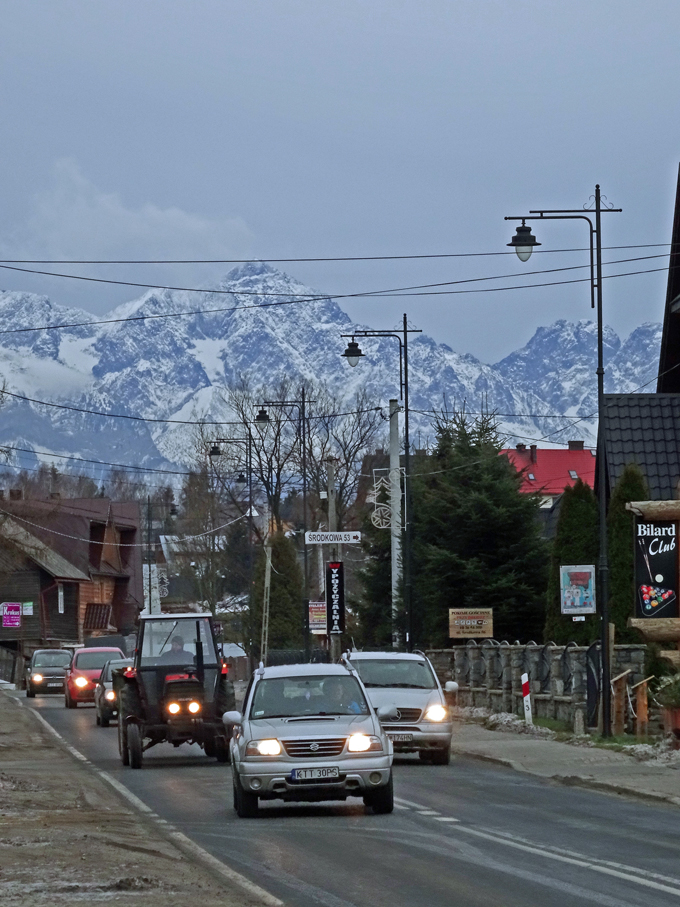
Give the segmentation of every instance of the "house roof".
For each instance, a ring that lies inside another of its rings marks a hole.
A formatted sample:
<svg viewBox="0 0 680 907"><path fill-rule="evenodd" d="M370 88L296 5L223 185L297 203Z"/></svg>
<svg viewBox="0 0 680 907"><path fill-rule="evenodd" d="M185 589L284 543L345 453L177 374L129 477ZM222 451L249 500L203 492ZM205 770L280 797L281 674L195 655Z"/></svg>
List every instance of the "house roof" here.
<svg viewBox="0 0 680 907"><path fill-rule="evenodd" d="M519 445L515 448L505 449L499 453L507 456L517 470L523 473L521 492L526 493L536 492L546 495L560 495L566 487L572 487L579 478L589 486L594 487L596 458L593 451L589 449L541 448Z"/></svg>
<svg viewBox="0 0 680 907"><path fill-rule="evenodd" d="M26 556L52 576L57 579L77 581L89 581L89 576L81 571L58 553L50 548L36 536L29 532L10 517L5 517L0 524L0 538L7 540Z"/></svg>
<svg viewBox="0 0 680 907"><path fill-rule="evenodd" d="M636 463L641 469L647 480L651 500L667 500L675 498L680 474L680 394L672 393L641 394L604 395L604 410L601 419L605 432L606 465L609 489L613 489L627 463Z"/></svg>

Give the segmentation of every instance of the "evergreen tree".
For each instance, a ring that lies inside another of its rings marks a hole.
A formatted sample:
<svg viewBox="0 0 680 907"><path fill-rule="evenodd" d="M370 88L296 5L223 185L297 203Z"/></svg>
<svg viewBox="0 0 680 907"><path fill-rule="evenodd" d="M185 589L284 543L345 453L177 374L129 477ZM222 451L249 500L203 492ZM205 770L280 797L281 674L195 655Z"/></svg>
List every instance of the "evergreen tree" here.
<svg viewBox="0 0 680 907"><path fill-rule="evenodd" d="M571 617L561 615L561 601L559 569L561 565L597 564L598 550L598 505L594 492L579 478L573 486L565 489L562 497L551 559L548 587L544 640L562 644L573 641L581 645L588 645L598 638L600 630L599 618L595 615L586 615L585 621L574 622Z"/></svg>
<svg viewBox="0 0 680 907"><path fill-rule="evenodd" d="M436 427L438 442L433 456L418 466L420 473L413 476L413 540L412 575L414 640L415 644L441 647L449 644L448 608L493 608L495 638L528 640L540 633L544 618L544 594L548 551L539 531L537 495L520 493L522 478L506 456L500 456L501 442L493 416L483 416L473 421L463 414L440 420Z"/></svg>
<svg viewBox="0 0 680 907"><path fill-rule="evenodd" d="M624 469L612 493L607 519L608 532L609 588L609 620L616 626L616 641L621 643L641 641L637 631L627 628L628 618L634 616L634 514L626 509L626 502L648 500L649 493L645 477L637 464L628 464Z"/></svg>
<svg viewBox="0 0 680 907"><path fill-rule="evenodd" d="M272 550L272 563L270 593L269 636L268 644L270 649L302 648L303 642L303 613L302 609L303 577L294 545L283 533L277 533L268 540ZM259 553L255 569L253 595L246 624L249 638L247 642L251 653L259 654L261 635L266 557L264 547Z"/></svg>

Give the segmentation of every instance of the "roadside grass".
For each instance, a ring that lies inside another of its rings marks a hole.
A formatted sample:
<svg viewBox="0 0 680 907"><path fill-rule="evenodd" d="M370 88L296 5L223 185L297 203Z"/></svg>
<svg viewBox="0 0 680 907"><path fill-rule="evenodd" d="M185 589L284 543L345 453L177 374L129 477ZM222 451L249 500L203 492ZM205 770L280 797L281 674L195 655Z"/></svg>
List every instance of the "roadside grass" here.
<svg viewBox="0 0 680 907"><path fill-rule="evenodd" d="M541 727L546 728L559 734L564 734L573 735L573 731L568 723L560 720L544 717L534 717L533 721L534 725Z"/></svg>

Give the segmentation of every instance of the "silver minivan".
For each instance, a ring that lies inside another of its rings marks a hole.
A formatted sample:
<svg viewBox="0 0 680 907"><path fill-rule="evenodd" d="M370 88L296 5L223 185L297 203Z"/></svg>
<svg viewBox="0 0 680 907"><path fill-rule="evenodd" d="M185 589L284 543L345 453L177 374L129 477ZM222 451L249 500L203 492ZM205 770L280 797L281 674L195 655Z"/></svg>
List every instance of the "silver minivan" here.
<svg viewBox="0 0 680 907"><path fill-rule="evenodd" d="M417 752L421 760L440 765L449 764L453 725L444 692L456 692L459 686L453 681L447 682L443 691L430 660L421 652L410 653L354 651L344 657L359 673L374 708L397 705L397 719L383 721L383 727L392 741L395 752Z"/></svg>

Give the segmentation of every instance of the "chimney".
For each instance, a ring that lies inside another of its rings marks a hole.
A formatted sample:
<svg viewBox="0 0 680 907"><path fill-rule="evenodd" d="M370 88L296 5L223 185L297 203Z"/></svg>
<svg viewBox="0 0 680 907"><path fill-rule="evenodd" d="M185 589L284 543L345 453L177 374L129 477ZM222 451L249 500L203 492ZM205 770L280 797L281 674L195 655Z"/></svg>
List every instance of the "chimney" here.
<svg viewBox="0 0 680 907"><path fill-rule="evenodd" d="M530 459L532 463L536 463L537 461L537 446L536 444L532 444L531 446L530 444Z"/></svg>
<svg viewBox="0 0 680 907"><path fill-rule="evenodd" d="M526 450L526 445L523 443L517 443L516 446L517 451L522 452Z"/></svg>
<svg viewBox="0 0 680 907"><path fill-rule="evenodd" d="M570 440L568 443L568 449L576 451L577 450L584 450L584 440Z"/></svg>

